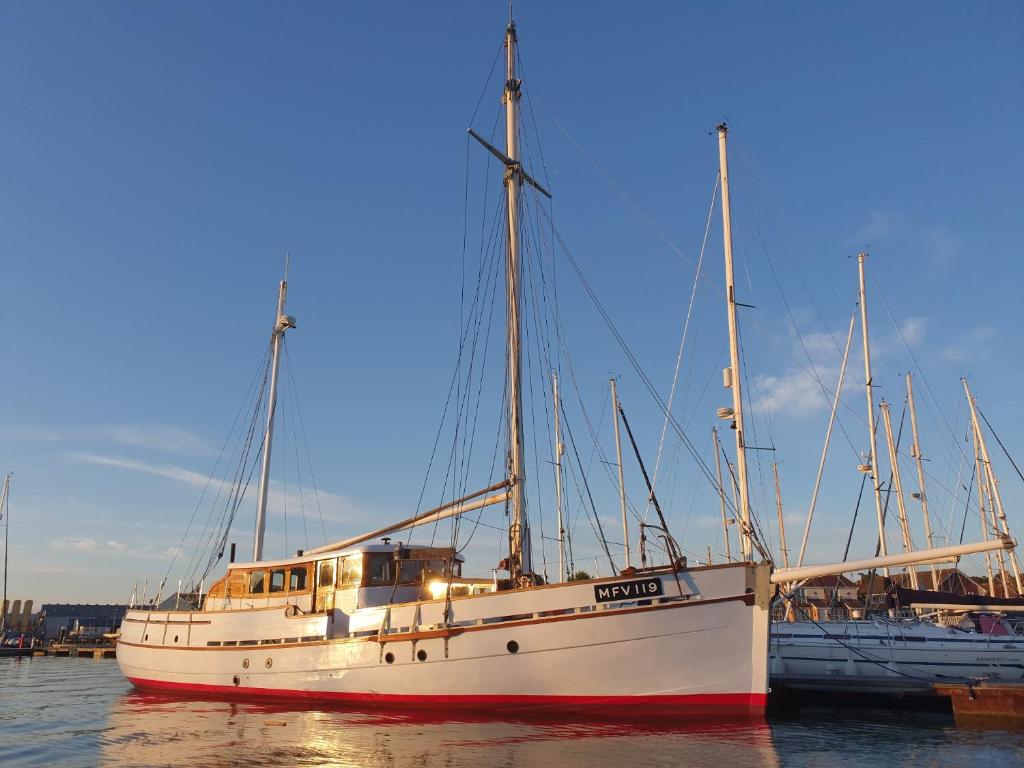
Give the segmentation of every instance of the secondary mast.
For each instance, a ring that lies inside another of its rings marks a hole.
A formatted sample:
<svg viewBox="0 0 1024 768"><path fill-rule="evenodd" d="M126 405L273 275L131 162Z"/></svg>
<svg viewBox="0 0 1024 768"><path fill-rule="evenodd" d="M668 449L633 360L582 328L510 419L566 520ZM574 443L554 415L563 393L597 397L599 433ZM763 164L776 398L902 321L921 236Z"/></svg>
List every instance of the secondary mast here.
<svg viewBox="0 0 1024 768"><path fill-rule="evenodd" d="M981 452L982 470L989 483L995 513L998 519L1003 537L1010 538L1010 533L1004 509L1001 495L991 462L984 435L978 418L976 401L971 393L965 377L962 381L970 408L974 433ZM1024 581L1015 551L1011 550L1009 556L1018 595L1024 595ZM995 528L996 534L1000 534L999 528Z"/></svg>
<svg viewBox="0 0 1024 768"><path fill-rule="evenodd" d="M864 263L867 257L867 253L861 252L858 256L859 284L859 298L861 317L867 408L867 418L870 441L870 466L879 535L879 551L882 557L888 555L884 527L884 515L881 497L881 482L877 450L876 428L873 399L873 382L871 370L870 348L866 296ZM886 566L882 574L888 578L889 572Z"/></svg>
<svg viewBox="0 0 1024 768"><path fill-rule="evenodd" d="M729 335L730 367L724 370L725 387L731 388L733 400L732 416L736 437L736 470L739 493L740 535L742 553L744 560L751 560L752 554L750 511L742 403L742 380L740 366L731 231L731 216L728 177L727 146L727 125L723 123L717 127L719 141L720 173L721 178L726 290Z"/></svg>
<svg viewBox="0 0 1024 768"><path fill-rule="evenodd" d="M506 33L506 80L503 98L506 114L506 156L508 160L504 178L507 202L507 341L509 404L509 474L511 497L510 553L509 572L513 581L532 570L530 561L529 534L526 521L526 498L521 381L521 271L519 255L519 191L522 181L518 147L518 115L521 81L516 78L516 52L517 35L514 22L510 21Z"/></svg>
<svg viewBox="0 0 1024 768"><path fill-rule="evenodd" d="M928 548L932 548L934 544L929 512L927 495L925 488L925 479L923 467L923 458L919 438L912 379L912 375L909 371L906 375L908 405L910 413L913 443L911 449L911 453L915 460L917 472L924 527ZM939 591L939 582L937 570L934 563L930 567L932 578L932 587L934 591Z"/></svg>
<svg viewBox="0 0 1024 768"><path fill-rule="evenodd" d="M266 425L263 442L261 468L258 488L256 528L254 538L253 561L262 560L271 460L271 450L277 395L278 377L281 345L287 329L296 327L294 318L284 314L287 290L287 266L284 280L280 280L277 308L271 339L271 375L268 399Z"/></svg>
<svg viewBox="0 0 1024 768"><path fill-rule="evenodd" d="M557 533L559 556L559 581L566 580L568 576L565 566L565 533L563 521L562 470L561 458L564 452L560 424L560 403L557 372L552 372L553 405L554 415L554 460L556 495Z"/></svg>
<svg viewBox="0 0 1024 768"><path fill-rule="evenodd" d="M609 379L612 405L618 479L621 515L623 530L623 543L624 569L631 568L631 558L629 540L627 511L619 424L619 415L620 405L617 396L617 387L615 378Z"/></svg>

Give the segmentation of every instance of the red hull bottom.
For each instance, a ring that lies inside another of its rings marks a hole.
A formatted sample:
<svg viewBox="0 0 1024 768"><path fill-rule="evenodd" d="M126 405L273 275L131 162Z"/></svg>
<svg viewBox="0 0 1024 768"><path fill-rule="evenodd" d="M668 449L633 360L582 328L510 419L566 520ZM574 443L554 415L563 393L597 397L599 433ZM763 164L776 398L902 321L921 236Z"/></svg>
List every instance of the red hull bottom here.
<svg viewBox="0 0 1024 768"><path fill-rule="evenodd" d="M180 683L128 677L130 683L140 689L198 696L229 697L233 699L281 699L359 704L375 707L414 709L443 707L455 711L525 712L536 711L568 713L583 712L617 712L635 715L653 716L758 715L764 712L767 702L767 694L745 693L627 696L435 695L410 695L291 690Z"/></svg>

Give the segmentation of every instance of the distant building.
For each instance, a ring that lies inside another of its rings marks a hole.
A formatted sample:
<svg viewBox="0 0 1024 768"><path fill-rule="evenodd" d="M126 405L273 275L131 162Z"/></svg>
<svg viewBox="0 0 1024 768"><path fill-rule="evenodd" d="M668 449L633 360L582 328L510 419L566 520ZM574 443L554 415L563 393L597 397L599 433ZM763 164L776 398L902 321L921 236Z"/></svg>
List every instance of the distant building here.
<svg viewBox="0 0 1024 768"><path fill-rule="evenodd" d="M44 604L40 610L38 619L43 637L50 639L58 639L75 631L83 631L88 634L94 636L107 632L113 632L119 627L127 609L126 605L106 604Z"/></svg>
<svg viewBox="0 0 1024 768"><path fill-rule="evenodd" d="M815 621L854 619L863 617L864 603L859 599L857 583L841 575L812 578L807 580L795 589L792 599L793 606L798 614Z"/></svg>

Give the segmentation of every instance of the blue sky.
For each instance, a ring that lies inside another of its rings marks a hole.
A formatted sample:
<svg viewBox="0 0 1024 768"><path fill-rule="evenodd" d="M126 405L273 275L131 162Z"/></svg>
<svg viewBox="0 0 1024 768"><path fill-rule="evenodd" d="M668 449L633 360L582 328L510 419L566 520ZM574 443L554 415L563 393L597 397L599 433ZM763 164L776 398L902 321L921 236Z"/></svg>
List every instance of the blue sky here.
<svg viewBox="0 0 1024 768"><path fill-rule="evenodd" d="M0 247L4 288L0 311L0 470L13 472L10 596L41 601L126 600L135 581L163 576L264 350L284 255L292 255L289 309L300 320L288 343L329 538L342 537L407 515L416 505L451 375L459 332L464 220L469 221L465 271L470 281L477 266L487 159L465 134L501 39L506 11L503 3L383 4L6 3L0 11ZM744 346L757 439L777 446L791 546L799 538L828 413L819 386L803 373L805 349L831 388L856 288L855 253L863 249L896 323L876 293L870 300L879 391L900 415L905 370L921 373L922 438L936 481L954 487L964 416L959 377L965 374L1010 451L1023 451L1019 351L1021 248L1024 10L1013 2L726 5L521 2L517 7L532 142L539 136L556 225L658 389L668 393L717 168L716 122L730 120L734 218L744 316ZM560 255L556 259L560 303L585 407L594 418L607 411L607 378L615 375L646 459L653 465L662 419ZM720 224L716 210L684 359L679 407L700 450L728 393L719 388L724 325ZM721 552L716 498L669 440L663 494L675 533L689 553ZM855 448L835 442L810 548L814 562L841 556L859 481ZM486 484L500 394L489 377L482 407L479 487ZM294 464L277 462L274 501L289 496L290 550L298 544ZM842 421L858 451L866 447L862 391L849 388ZM773 542L769 457L752 469L756 505ZM996 462L1012 525L1021 526L1022 485L1001 456ZM616 526L615 491L599 461L591 468L602 519ZM492 79L473 124L489 134L498 110L499 84ZM863 504L851 554L870 554L872 509ZM471 562L486 571L496 562L498 533L489 528ZM964 503L933 488L929 497L958 528ZM230 539L250 548L254 499L240 513ZM270 554L283 554L284 503L271 510ZM580 563L598 551L578 508ZM550 530L549 469L539 456L545 479L536 495ZM631 498L644 500L639 475L626 461ZM593 425L610 453L610 420ZM851 384L861 383L860 357L851 357ZM488 373L501 377L500 358L492 356ZM435 473L427 498L441 494Z"/></svg>

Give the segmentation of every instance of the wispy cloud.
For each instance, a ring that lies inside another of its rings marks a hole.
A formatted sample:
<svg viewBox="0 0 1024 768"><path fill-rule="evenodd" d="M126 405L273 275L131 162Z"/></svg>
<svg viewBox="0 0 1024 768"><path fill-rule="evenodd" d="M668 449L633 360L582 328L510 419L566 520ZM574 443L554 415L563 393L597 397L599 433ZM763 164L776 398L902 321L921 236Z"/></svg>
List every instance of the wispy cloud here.
<svg viewBox="0 0 1024 768"><path fill-rule="evenodd" d="M902 251L911 250L934 262L946 263L963 255L963 239L946 224L916 220L898 212L874 210L870 212L865 221L844 243L848 250L870 250L877 245L887 249L894 244L899 244Z"/></svg>
<svg viewBox="0 0 1024 768"><path fill-rule="evenodd" d="M950 343L942 348L941 354L944 359L954 364L964 364L985 361L991 356L993 343L997 336L997 331L993 327L981 325L971 329L954 337Z"/></svg>
<svg viewBox="0 0 1024 768"><path fill-rule="evenodd" d="M59 429L42 426L9 426L2 429L3 436L9 440L32 442L56 442L97 445L116 445L161 452L190 455L209 455L213 451L204 440L189 430L176 425L164 424L137 424L125 423L77 428L65 428Z"/></svg>
<svg viewBox="0 0 1024 768"><path fill-rule="evenodd" d="M67 538L63 539L50 541L51 546L59 550L65 551L88 552L94 552L97 548L97 542L91 538Z"/></svg>
<svg viewBox="0 0 1024 768"><path fill-rule="evenodd" d="M769 414L784 413L797 417L817 414L831 406L841 366L842 353L839 346L845 342L845 332L832 333L803 333L803 348L794 337L790 342L792 359L800 361L803 365L790 364L779 374L763 374L755 377L753 383L753 401L756 409ZM927 318L911 317L905 319L896 330L874 336L872 340L872 358L879 359L903 352L907 346L914 347L922 343L926 336ZM844 392L856 383L857 377L855 372L862 359L856 327L844 384ZM808 356L813 363L813 371L818 378L814 378Z"/></svg>
<svg viewBox="0 0 1024 768"><path fill-rule="evenodd" d="M376 509L343 495L336 494L320 489L289 487L286 494L279 483L272 480L268 500L268 509L271 515L286 508L296 510L305 505L308 514L316 507L317 500L325 521L339 523L349 523L364 520L372 516L380 519ZM229 482L172 464L147 462L132 458L75 451L67 456L70 461L131 471L167 479L199 489L209 486L212 491L229 490L232 486Z"/></svg>

